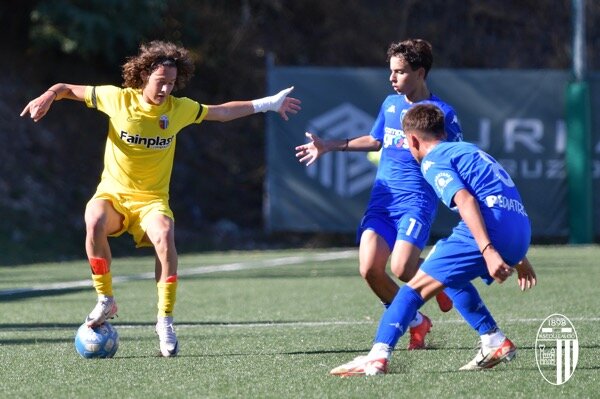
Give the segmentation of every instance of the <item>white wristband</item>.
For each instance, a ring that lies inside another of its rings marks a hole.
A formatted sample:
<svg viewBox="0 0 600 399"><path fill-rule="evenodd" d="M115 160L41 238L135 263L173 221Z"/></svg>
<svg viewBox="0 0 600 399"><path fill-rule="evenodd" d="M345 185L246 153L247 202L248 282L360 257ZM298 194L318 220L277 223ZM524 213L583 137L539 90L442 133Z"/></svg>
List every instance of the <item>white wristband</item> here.
<svg viewBox="0 0 600 399"><path fill-rule="evenodd" d="M294 87L292 87L282 90L278 93L274 95L258 99L252 100L252 103L255 113L262 112L273 111L278 112L286 96L292 91Z"/></svg>

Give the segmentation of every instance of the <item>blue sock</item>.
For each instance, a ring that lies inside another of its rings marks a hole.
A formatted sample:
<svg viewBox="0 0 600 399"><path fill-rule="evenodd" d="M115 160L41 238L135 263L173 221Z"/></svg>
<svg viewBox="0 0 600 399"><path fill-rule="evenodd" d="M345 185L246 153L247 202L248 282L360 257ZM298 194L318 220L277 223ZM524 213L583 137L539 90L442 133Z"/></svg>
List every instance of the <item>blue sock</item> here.
<svg viewBox="0 0 600 399"><path fill-rule="evenodd" d="M396 344L401 336L407 331L409 323L414 319L417 311L424 303L423 297L406 284L401 287L390 306L384 313L380 322L379 327L374 342L377 343L384 343L393 348Z"/></svg>
<svg viewBox="0 0 600 399"><path fill-rule="evenodd" d="M468 283L467 285L459 289L447 287L444 291L452 300L456 309L472 328L479 332L480 336L494 329L497 325L494 319L482 300L476 288L472 283Z"/></svg>

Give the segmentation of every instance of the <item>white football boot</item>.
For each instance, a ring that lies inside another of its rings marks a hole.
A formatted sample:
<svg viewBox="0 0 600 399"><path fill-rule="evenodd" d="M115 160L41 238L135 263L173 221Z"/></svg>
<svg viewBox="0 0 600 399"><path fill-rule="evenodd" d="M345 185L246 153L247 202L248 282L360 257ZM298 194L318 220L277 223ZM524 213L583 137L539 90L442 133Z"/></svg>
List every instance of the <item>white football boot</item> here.
<svg viewBox="0 0 600 399"><path fill-rule="evenodd" d="M515 358L517 349L515 345L506 337L498 347L485 347L482 345L474 359L459 369L462 370L482 370L491 368L502 362L509 362Z"/></svg>
<svg viewBox="0 0 600 399"><path fill-rule="evenodd" d="M388 360L384 358L380 358L374 359L367 356L360 356L347 363L337 367L331 370L329 374L341 377L360 376L371 376L385 374L388 372Z"/></svg>
<svg viewBox="0 0 600 399"><path fill-rule="evenodd" d="M103 324L106 320L111 319L116 315L118 309L114 297L101 295L98 295L97 303L93 310L87 315L85 322L88 327L94 327Z"/></svg>
<svg viewBox="0 0 600 399"><path fill-rule="evenodd" d="M159 317L157 318L156 331L159 337L160 351L163 357L172 357L176 356L179 350L178 342L173 325L173 317Z"/></svg>

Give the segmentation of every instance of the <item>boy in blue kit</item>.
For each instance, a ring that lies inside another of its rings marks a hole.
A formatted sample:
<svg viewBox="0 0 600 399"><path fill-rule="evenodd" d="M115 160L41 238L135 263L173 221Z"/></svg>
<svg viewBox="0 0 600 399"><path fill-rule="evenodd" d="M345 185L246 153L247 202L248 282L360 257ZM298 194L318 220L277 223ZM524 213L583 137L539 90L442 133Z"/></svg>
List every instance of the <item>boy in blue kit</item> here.
<svg viewBox="0 0 600 399"><path fill-rule="evenodd" d="M437 210L437 200L433 189L427 184L409 150L401 121L405 112L416 104L431 103L443 109L446 119L447 140L452 141L462 140L462 131L454 110L428 89L426 78L432 66L433 58L431 45L423 39L409 39L401 42L391 44L387 52L390 70L389 80L395 93L385 99L370 133L357 137L344 139L324 140L309 132L305 133L311 142L296 147L298 160L309 165L329 151L381 151L381 158L368 205L358 230L360 274L385 306L389 306L399 289L398 285L386 272L387 263L390 259L391 272L406 283L414 276L419 267L421 251L427 243L431 226ZM417 312L410 324L410 335L409 350L425 348L425 337L432 325L428 317ZM441 292L437 298L441 311L450 311L453 303Z"/></svg>
<svg viewBox="0 0 600 399"><path fill-rule="evenodd" d="M521 291L536 285L536 275L526 256L531 236L530 222L515 184L503 168L489 155L468 142L445 142L444 113L432 103L413 106L405 115L402 123L411 153L420 164L423 175L445 205L459 213L462 219L449 237L438 241L413 278L401 288L382 318L370 353L332 370L330 374L342 376L386 374L393 349L420 307L427 301L443 290L452 300L456 309L472 328L480 334L481 348L474 359L460 370L478 370L493 367L503 361L513 360L517 347L502 333L471 281L479 276L490 285L495 280L500 283L504 282L516 268Z"/></svg>

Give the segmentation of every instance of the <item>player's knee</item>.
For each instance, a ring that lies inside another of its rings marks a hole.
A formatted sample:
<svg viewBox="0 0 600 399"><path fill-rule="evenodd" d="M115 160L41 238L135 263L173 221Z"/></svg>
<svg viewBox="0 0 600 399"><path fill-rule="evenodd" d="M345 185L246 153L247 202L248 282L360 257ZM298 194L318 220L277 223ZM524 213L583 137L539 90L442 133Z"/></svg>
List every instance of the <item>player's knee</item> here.
<svg viewBox="0 0 600 399"><path fill-rule="evenodd" d="M398 278L401 279L405 271L405 264L396 265L398 264L394 265L392 265L391 268L392 273Z"/></svg>
<svg viewBox="0 0 600 399"><path fill-rule="evenodd" d="M174 250L174 235L173 230L167 226L155 229L149 235L151 241L154 246L157 253L172 251Z"/></svg>
<svg viewBox="0 0 600 399"><path fill-rule="evenodd" d="M360 265L359 270L360 274L362 278L368 281L374 281L380 278L385 274L385 270L382 268L370 263L371 264Z"/></svg>
<svg viewBox="0 0 600 399"><path fill-rule="evenodd" d="M416 273L418 267L411 265L406 262L400 263L391 265L391 270L394 275L399 279L404 282L408 282Z"/></svg>
<svg viewBox="0 0 600 399"><path fill-rule="evenodd" d="M87 215L86 213L85 220L86 228L86 232L88 236L96 237L105 236L108 234L106 232L107 228L107 222L106 218L101 215Z"/></svg>
<svg viewBox="0 0 600 399"><path fill-rule="evenodd" d="M123 223L124 217L116 212L111 205L107 205L106 202L97 202L91 203L87 206L84 217L87 235L93 237L97 238L114 233L119 230Z"/></svg>

